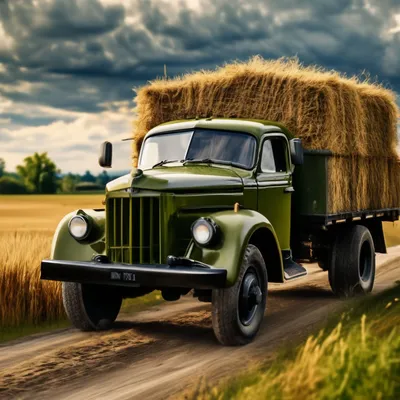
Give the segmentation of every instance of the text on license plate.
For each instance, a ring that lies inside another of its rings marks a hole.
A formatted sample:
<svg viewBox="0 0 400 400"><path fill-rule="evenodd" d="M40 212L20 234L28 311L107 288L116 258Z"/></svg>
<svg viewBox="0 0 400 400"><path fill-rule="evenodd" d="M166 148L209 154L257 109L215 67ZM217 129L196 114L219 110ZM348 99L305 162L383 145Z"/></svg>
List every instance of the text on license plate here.
<svg viewBox="0 0 400 400"><path fill-rule="evenodd" d="M134 282L136 281L136 277L134 273L130 272L120 272L112 271L110 275L111 280L124 281L130 282Z"/></svg>

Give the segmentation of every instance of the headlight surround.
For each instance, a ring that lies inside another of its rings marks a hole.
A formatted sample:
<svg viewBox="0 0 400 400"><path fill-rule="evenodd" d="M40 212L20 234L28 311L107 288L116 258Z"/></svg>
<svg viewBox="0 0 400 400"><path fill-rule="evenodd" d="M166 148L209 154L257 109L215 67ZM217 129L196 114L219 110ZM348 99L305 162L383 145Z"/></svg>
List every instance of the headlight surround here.
<svg viewBox="0 0 400 400"><path fill-rule="evenodd" d="M88 237L91 230L91 225L88 219L81 215L76 215L70 219L68 226L71 236L77 240L83 240L87 238Z"/></svg>
<svg viewBox="0 0 400 400"><path fill-rule="evenodd" d="M201 246L208 246L216 243L218 239L219 234L219 229L216 223L212 219L208 218L200 218L194 222L192 226L192 234L195 242Z"/></svg>

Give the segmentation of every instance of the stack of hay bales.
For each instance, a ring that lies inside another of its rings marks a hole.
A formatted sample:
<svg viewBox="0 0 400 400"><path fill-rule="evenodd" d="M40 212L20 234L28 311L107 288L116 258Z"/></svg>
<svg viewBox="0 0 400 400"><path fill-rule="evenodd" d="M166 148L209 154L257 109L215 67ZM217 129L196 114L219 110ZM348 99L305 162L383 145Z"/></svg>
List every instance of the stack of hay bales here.
<svg viewBox="0 0 400 400"><path fill-rule="evenodd" d="M249 62L229 64L214 71L202 71L171 80L159 79L138 90L136 99L138 118L135 122L134 164L145 134L152 128L163 122L199 117L260 119L280 122L286 126L295 137L302 138L305 149L330 150L333 154L328 163L329 195L329 212L334 213L344 211L392 208L400 206L400 171L396 149L397 143L397 124L398 112L394 93L378 85L362 81L357 77L348 78L333 71L325 71L316 67L304 67L295 59L266 60L255 56Z"/></svg>

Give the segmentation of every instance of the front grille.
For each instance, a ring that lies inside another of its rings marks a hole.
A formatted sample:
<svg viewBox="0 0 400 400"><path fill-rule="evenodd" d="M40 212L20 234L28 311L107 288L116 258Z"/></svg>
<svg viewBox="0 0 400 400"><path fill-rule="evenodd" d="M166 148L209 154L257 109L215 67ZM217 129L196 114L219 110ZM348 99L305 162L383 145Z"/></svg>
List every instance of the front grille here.
<svg viewBox="0 0 400 400"><path fill-rule="evenodd" d="M107 253L109 258L112 262L131 263L161 263L161 250L160 245L161 241L160 216L160 202L158 197L126 197L122 198L109 198L107 202Z"/></svg>

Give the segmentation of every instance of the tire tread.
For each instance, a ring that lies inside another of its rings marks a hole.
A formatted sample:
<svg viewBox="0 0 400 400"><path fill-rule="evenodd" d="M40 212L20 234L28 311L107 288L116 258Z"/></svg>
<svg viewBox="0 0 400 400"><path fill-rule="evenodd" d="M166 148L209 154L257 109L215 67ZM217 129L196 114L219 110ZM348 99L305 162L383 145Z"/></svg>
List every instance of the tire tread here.
<svg viewBox="0 0 400 400"><path fill-rule="evenodd" d="M85 310L82 293L82 287L80 283L70 282L63 282L62 287L62 294L64 307L68 317L74 326L79 329L83 331L92 331L96 330L96 326L92 322L88 316Z"/></svg>

